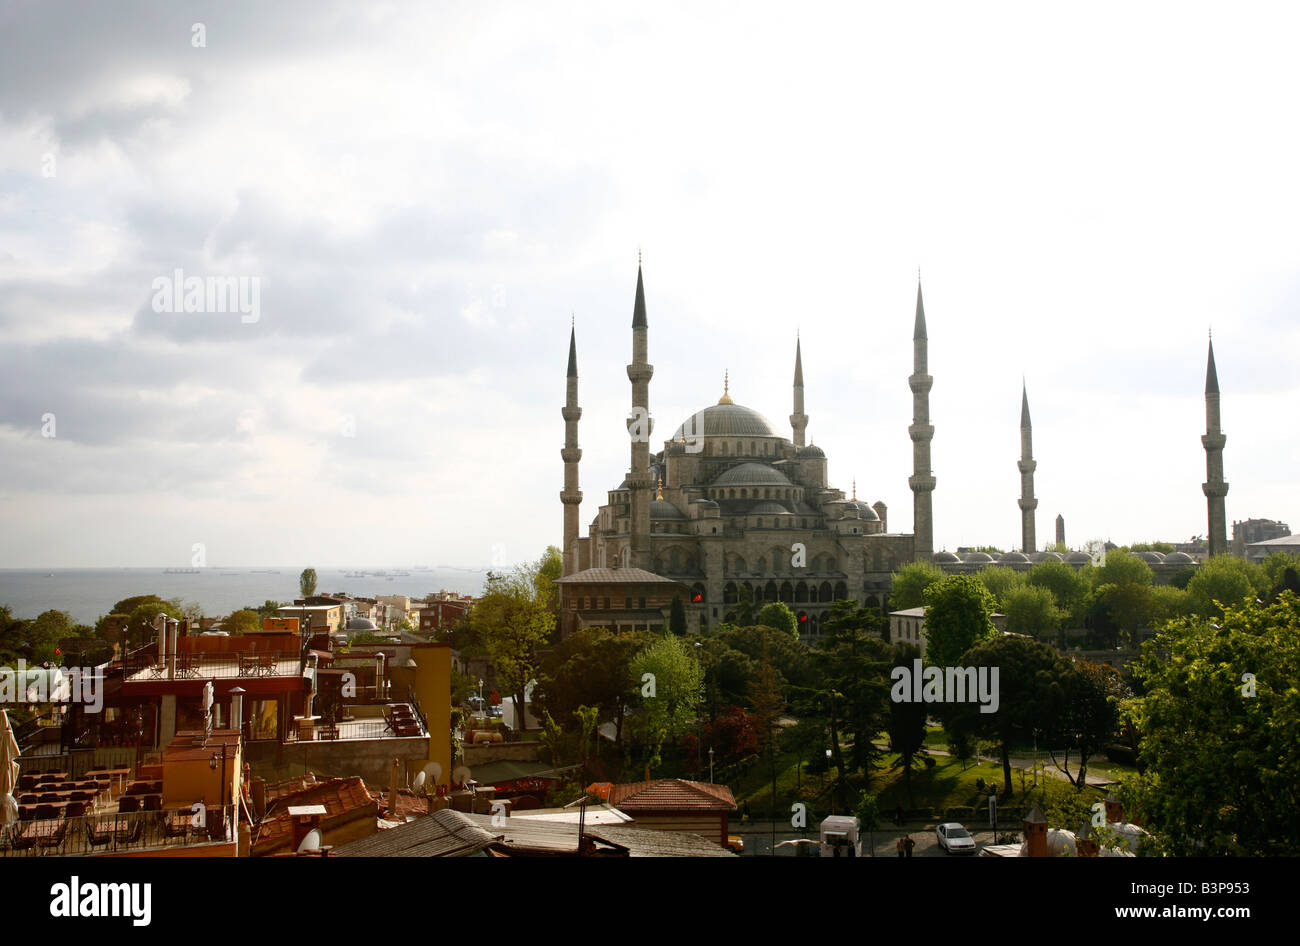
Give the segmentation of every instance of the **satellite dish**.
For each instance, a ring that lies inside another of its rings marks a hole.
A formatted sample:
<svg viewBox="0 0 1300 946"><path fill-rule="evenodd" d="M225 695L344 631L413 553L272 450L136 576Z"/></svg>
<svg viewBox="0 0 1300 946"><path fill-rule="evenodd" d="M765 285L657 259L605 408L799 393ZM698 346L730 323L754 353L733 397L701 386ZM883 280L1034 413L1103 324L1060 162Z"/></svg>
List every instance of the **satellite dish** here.
<svg viewBox="0 0 1300 946"><path fill-rule="evenodd" d="M452 777L452 783L459 785L463 785L469 782L471 778L471 771L468 766L460 765L453 770Z"/></svg>
<svg viewBox="0 0 1300 946"><path fill-rule="evenodd" d="M297 848L298 853L316 852L320 850L322 841L322 834L319 829L313 828L304 838Z"/></svg>
<svg viewBox="0 0 1300 946"><path fill-rule="evenodd" d="M427 777L429 781L436 783L441 779L443 770L440 762L432 761L424 767L423 772Z"/></svg>
<svg viewBox="0 0 1300 946"><path fill-rule="evenodd" d="M413 791L417 793L421 792L424 788L427 776L426 772L423 770L417 773L413 781Z"/></svg>

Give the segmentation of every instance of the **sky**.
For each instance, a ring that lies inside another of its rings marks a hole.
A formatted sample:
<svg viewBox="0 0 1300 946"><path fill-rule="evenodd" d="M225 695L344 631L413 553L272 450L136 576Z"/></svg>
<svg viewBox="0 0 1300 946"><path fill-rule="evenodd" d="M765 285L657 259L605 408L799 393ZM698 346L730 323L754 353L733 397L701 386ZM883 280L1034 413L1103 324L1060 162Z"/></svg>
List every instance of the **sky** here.
<svg viewBox="0 0 1300 946"><path fill-rule="evenodd" d="M802 343L809 435L828 455L831 484L889 506L889 531L911 532L911 336L919 269L929 330L935 547L1019 546L1019 424L1022 381L1033 413L1040 543L1064 515L1068 542L1183 540L1206 533L1204 399L1207 335L1212 328L1221 392L1228 519L1297 519L1300 394L1300 124L1293 120L1300 10L1293 4L897 4L688 4L16 2L0 14L0 567L311 565L398 564L509 565L560 543L564 381L571 318L579 354L584 525L627 471L632 310L638 255L643 259L649 326L651 414L665 437L691 413L717 401L728 371L732 397L788 431L796 332ZM184 278L243 280L242 309L167 300L178 269Z"/></svg>

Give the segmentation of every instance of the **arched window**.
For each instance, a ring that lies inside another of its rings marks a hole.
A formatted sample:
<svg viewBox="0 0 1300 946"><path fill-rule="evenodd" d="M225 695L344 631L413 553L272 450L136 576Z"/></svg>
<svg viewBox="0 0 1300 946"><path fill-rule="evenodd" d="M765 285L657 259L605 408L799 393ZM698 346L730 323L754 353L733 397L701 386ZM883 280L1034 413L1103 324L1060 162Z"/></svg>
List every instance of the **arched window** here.
<svg viewBox="0 0 1300 946"><path fill-rule="evenodd" d="M818 600L822 602L830 602L832 599L833 590L829 582L822 582L818 590Z"/></svg>
<svg viewBox="0 0 1300 946"><path fill-rule="evenodd" d="M787 581L781 584L780 589L780 599L782 602L789 603L793 601L793 587L791 583Z"/></svg>
<svg viewBox="0 0 1300 946"><path fill-rule="evenodd" d="M776 583L773 581L769 580L764 588L764 601L776 601L778 598L778 589Z"/></svg>
<svg viewBox="0 0 1300 946"><path fill-rule="evenodd" d="M837 582L835 586L835 600L844 600L848 598L847 587L844 582Z"/></svg>
<svg viewBox="0 0 1300 946"><path fill-rule="evenodd" d="M805 603L809 600L807 582L800 581L795 586L795 597L794 599L796 603Z"/></svg>
<svg viewBox="0 0 1300 946"><path fill-rule="evenodd" d="M728 582L724 587L724 604L734 604L739 601L737 585L733 582ZM728 621L732 620L729 614L727 618Z"/></svg>

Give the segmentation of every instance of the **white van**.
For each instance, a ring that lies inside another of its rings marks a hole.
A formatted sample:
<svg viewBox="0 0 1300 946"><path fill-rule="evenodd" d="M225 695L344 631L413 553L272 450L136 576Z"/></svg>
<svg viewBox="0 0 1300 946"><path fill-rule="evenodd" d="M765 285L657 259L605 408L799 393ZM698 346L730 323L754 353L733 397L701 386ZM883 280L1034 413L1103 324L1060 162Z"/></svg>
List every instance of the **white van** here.
<svg viewBox="0 0 1300 946"><path fill-rule="evenodd" d="M862 845L860 835L860 823L858 817L833 815L825 818L820 825L821 857L862 857Z"/></svg>

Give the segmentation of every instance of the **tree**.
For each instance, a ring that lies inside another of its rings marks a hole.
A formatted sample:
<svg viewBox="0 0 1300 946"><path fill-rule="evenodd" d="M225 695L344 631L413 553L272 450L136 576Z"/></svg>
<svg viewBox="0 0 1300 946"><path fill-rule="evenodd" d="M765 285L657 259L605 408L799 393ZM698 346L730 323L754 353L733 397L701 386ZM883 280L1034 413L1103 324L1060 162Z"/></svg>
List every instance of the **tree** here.
<svg viewBox="0 0 1300 946"><path fill-rule="evenodd" d="M552 545L547 547L545 553L532 565L531 570L536 600L552 612L558 623L559 611L559 588L554 582L563 575L563 557L559 548Z"/></svg>
<svg viewBox="0 0 1300 946"><path fill-rule="evenodd" d="M233 612L221 621L221 629L233 636L255 633L261 629L261 620L256 612L246 609L241 609Z"/></svg>
<svg viewBox="0 0 1300 946"><path fill-rule="evenodd" d="M1188 601L1193 612L1206 618L1217 618L1223 614L1223 606L1237 606L1248 600L1253 600L1268 589L1263 585L1267 580L1261 569L1231 555L1217 555L1204 562L1187 586Z"/></svg>
<svg viewBox="0 0 1300 946"><path fill-rule="evenodd" d="M153 596L148 596L151 600L144 600L131 611L125 634L125 649L138 647L152 639L156 639L158 631L154 624L158 614L165 613L168 617L180 620L185 617L183 611L174 603L158 599Z"/></svg>
<svg viewBox="0 0 1300 946"><path fill-rule="evenodd" d="M1081 626L1084 617L1086 598L1089 590L1086 580L1071 566L1059 561L1046 561L1033 566L1027 574L1026 582L1029 586L1045 588L1051 592L1063 620L1068 620L1071 626Z"/></svg>
<svg viewBox="0 0 1300 946"><path fill-rule="evenodd" d="M1026 634L1040 640L1050 639L1060 628L1060 615L1053 594L1046 588L1033 584L1011 589L1003 605L1007 630L1012 633Z"/></svg>
<svg viewBox="0 0 1300 946"><path fill-rule="evenodd" d="M1008 595L1025 584L1025 575L1005 566L991 566L982 569L977 575L993 597L995 609L1004 610Z"/></svg>
<svg viewBox="0 0 1300 946"><path fill-rule="evenodd" d="M284 603L266 599L262 605L258 606L250 606L242 609L256 613L260 619L279 617L279 609L284 606Z"/></svg>
<svg viewBox="0 0 1300 946"><path fill-rule="evenodd" d="M660 764L663 745L686 732L695 721L697 709L703 697L703 673L700 663L691 652L694 648L678 637L655 638L631 660L631 675L640 695L640 710L637 716L638 742L642 750L644 763L652 768Z"/></svg>
<svg viewBox="0 0 1300 946"><path fill-rule="evenodd" d="M1296 805L1295 786L1300 783L1300 690L1300 599L1286 592L1270 605L1228 605L1217 625L1201 615L1177 620L1144 646L1142 656L1130 666L1145 694L1132 702L1141 734L1140 759L1146 765L1137 800L1144 825L1158 837L1166 853L1177 856L1259 856L1300 854L1300 807Z"/></svg>
<svg viewBox="0 0 1300 946"><path fill-rule="evenodd" d="M1053 763L1079 791L1086 785L1087 765L1090 758L1113 741L1119 720L1119 706L1122 700L1131 696L1118 671L1112 667L1087 661L1067 664L1068 669L1061 678L1065 696L1064 706L1057 725L1048 735L1061 738L1065 745L1062 762L1057 762L1054 751L1048 751ZM1076 774L1072 776L1069 770L1069 756L1071 749L1075 750L1079 760Z"/></svg>
<svg viewBox="0 0 1300 946"><path fill-rule="evenodd" d="M306 568L301 572L299 581L301 594L304 598L314 596L317 588L317 574L315 568Z"/></svg>
<svg viewBox="0 0 1300 946"><path fill-rule="evenodd" d="M1155 627L1161 626L1169 621L1189 614L1191 605L1188 594L1183 590L1173 586L1154 586L1151 591L1150 626Z"/></svg>
<svg viewBox="0 0 1300 946"><path fill-rule="evenodd" d="M1148 564L1140 558L1122 549L1107 550L1104 565L1090 571L1089 576L1095 589L1106 584L1122 585L1128 583L1151 586L1154 580L1154 573Z"/></svg>
<svg viewBox="0 0 1300 946"><path fill-rule="evenodd" d="M502 686L513 695L520 729L527 729L526 691L539 666L537 651L548 642L555 626L555 617L544 600L539 599L534 569L522 565L507 577L489 572L484 593L468 612L476 637L482 644Z"/></svg>
<svg viewBox="0 0 1300 946"><path fill-rule="evenodd" d="M892 575L892 589L890 595L890 605L895 610L900 610L921 607L924 603L924 591L930 585L944 579L945 573L931 562L915 562L904 566L900 571Z"/></svg>
<svg viewBox="0 0 1300 946"><path fill-rule="evenodd" d="M678 636L685 635L687 631L687 621L681 595L674 595L670 609L669 628L672 633Z"/></svg>
<svg viewBox="0 0 1300 946"><path fill-rule="evenodd" d="M884 618L850 601L836 601L822 623L823 637L820 648L812 653L813 665L822 672L822 683L815 690L814 711L826 718L831 734L833 759L839 769L841 786L848 771L869 773L881 753L874 744L875 736L887 727L888 707L890 648L878 634ZM848 764L843 759L840 745L841 737L853 736Z"/></svg>
<svg viewBox="0 0 1300 946"><path fill-rule="evenodd" d="M1070 671L1070 665L1049 645L1016 636L1001 636L980 642L961 657L962 665L986 669L991 683L993 667L998 669L998 708L996 712L983 713L979 704L973 702L940 704L945 729L960 736L976 735L999 742L1004 778L1003 798L1012 796L1010 747L1017 742L1028 741L1036 732L1059 732L1066 697L1064 678Z"/></svg>
<svg viewBox="0 0 1300 946"><path fill-rule="evenodd" d="M992 622L993 598L980 580L971 576L950 576L927 588L924 595L926 604L925 631L927 642L926 661L937 666L956 666L964 653L979 642L996 636L997 631Z"/></svg>
<svg viewBox="0 0 1300 946"><path fill-rule="evenodd" d="M1095 589L1092 607L1089 614L1090 625L1100 636L1103 644L1108 647L1115 646L1118 642L1120 633L1132 634L1138 628L1149 626L1154 609L1153 587L1132 581L1128 581L1118 584L1102 584Z"/></svg>
<svg viewBox="0 0 1300 946"><path fill-rule="evenodd" d="M748 585L741 585L739 591L736 611L737 623L741 626L747 626L755 623L753 615L753 595Z"/></svg>
<svg viewBox="0 0 1300 946"><path fill-rule="evenodd" d="M798 640L799 636L796 617L792 610L783 602L770 602L763 607L759 613L756 624L784 632Z"/></svg>
<svg viewBox="0 0 1300 946"><path fill-rule="evenodd" d="M595 707L601 717L614 720L616 728L615 743L621 746L622 724L626 708L632 703L635 690L631 670L631 659L646 641L643 636L630 633L615 634L603 627L580 628L560 643L543 661L538 672L533 700L559 720L579 719L578 712L582 706Z"/></svg>
<svg viewBox="0 0 1300 946"><path fill-rule="evenodd" d="M890 701L887 728L891 750L899 756L894 767L903 771L909 808L915 806L912 789L912 773L918 761L925 757L925 745L928 705L921 702ZM891 661L894 666L910 667L921 655L919 646L909 643L894 644Z"/></svg>

